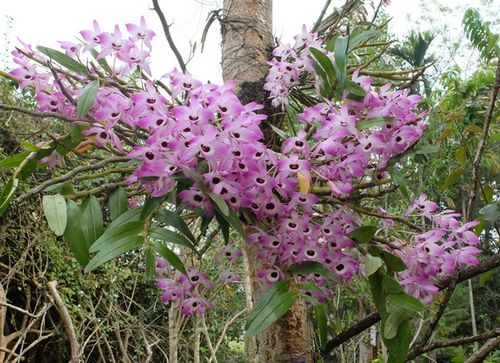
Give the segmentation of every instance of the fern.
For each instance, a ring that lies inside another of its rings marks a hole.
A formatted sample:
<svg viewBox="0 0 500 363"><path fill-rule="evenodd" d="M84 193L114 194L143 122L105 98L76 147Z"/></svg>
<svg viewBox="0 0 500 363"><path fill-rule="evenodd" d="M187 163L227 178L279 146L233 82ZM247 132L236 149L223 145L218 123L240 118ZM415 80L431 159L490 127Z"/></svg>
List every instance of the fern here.
<svg viewBox="0 0 500 363"><path fill-rule="evenodd" d="M489 22L484 22L476 9L469 8L466 11L463 18L463 23L465 34L475 48L479 51L481 58L487 62L493 58L500 56L500 50L498 44L499 35L492 33L489 27Z"/></svg>

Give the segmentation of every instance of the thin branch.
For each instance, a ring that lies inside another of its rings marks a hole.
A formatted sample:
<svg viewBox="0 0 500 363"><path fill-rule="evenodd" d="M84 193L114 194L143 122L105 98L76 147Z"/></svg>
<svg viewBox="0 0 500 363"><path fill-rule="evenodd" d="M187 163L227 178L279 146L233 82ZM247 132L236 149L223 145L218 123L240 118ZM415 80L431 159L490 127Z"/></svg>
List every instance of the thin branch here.
<svg viewBox="0 0 500 363"><path fill-rule="evenodd" d="M500 86L500 57L497 63L495 82L493 86L492 94L490 104L483 127L481 137L478 144L472 165L471 182L471 188L466 211L464 218L467 221L471 219L477 195L477 191L479 188L479 172L482 155L484 151L488 136L488 133L493 116L496 102Z"/></svg>
<svg viewBox="0 0 500 363"><path fill-rule="evenodd" d="M182 71L184 74L186 71L186 66L184 61L173 40L170 31L170 27L167 22L165 17L158 3L158 0L153 0L154 9L160 19L164 33L168 42L169 46L175 55Z"/></svg>
<svg viewBox="0 0 500 363"><path fill-rule="evenodd" d="M9 105L4 104L0 103L0 110L5 110L14 111L26 114L34 117L41 118L56 118L64 120L70 122L79 121L83 121L80 119L61 115L61 114L53 112L38 112L26 109L21 107Z"/></svg>
<svg viewBox="0 0 500 363"><path fill-rule="evenodd" d="M432 344L428 346L424 349L419 350L413 349L408 353L407 360L411 360L418 356L437 349L454 346L460 346L486 340L495 337L500 336L500 328L498 328L478 335L469 337L452 340L448 341L438 342Z"/></svg>
<svg viewBox="0 0 500 363"><path fill-rule="evenodd" d="M422 337L412 350L418 351L423 349L427 344L438 325L440 319L444 313L447 307L451 297L455 289L456 284L456 280L452 279L448 288L445 295L440 303L437 311L434 315L430 323L424 333Z"/></svg>
<svg viewBox="0 0 500 363"><path fill-rule="evenodd" d="M484 362L485 358L489 355L490 352L497 348L500 344L500 333L498 336L489 340L480 348L469 357L465 362L466 363L479 363Z"/></svg>
<svg viewBox="0 0 500 363"><path fill-rule="evenodd" d="M311 32L316 32L316 31L320 25L323 20L325 14L327 10L331 3L331 0L327 0L324 5L322 10L319 16L311 30Z"/></svg>
<svg viewBox="0 0 500 363"><path fill-rule="evenodd" d="M331 351L345 342L356 336L368 328L380 321L380 316L377 312L373 312L352 326L341 332L331 339L322 351L323 356L331 352ZM500 266L500 252L482 261L479 266L470 267L458 273L453 277L441 283L440 290L447 288L455 278L457 283L463 282L487 271L489 271Z"/></svg>
<svg viewBox="0 0 500 363"><path fill-rule="evenodd" d="M97 163L93 164L80 166L73 169L69 172L61 176L50 179L40 184L34 188L30 191L23 194L17 198L16 202L19 202L29 197L41 192L50 186L64 182L72 178L80 173L87 171L97 170L111 163L124 162L128 160L123 157L110 157L112 158L105 159Z"/></svg>
<svg viewBox="0 0 500 363"><path fill-rule="evenodd" d="M75 330L69 314L62 299L57 290L57 281L49 281L47 285L49 293L54 300L55 304L59 311L62 321L67 333L70 346L71 354L71 363L78 363L79 359L79 347L75 332Z"/></svg>

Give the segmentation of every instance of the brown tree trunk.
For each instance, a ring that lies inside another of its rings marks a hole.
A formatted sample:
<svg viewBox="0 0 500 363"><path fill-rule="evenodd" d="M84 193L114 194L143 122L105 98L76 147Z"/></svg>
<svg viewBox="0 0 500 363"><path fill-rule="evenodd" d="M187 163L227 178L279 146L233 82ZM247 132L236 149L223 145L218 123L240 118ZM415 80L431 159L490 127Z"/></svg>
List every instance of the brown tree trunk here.
<svg viewBox="0 0 500 363"><path fill-rule="evenodd" d="M262 87L268 72L268 65L265 63L269 60L273 44L272 27L272 0L224 0L224 16L222 24L222 67L224 80L237 80L236 92L243 102L255 101L266 105L266 95ZM249 360L261 363L274 363L313 362L311 331L307 316L306 306L302 300L298 299L296 304L280 319L264 332L257 337L258 352L256 357L249 356ZM254 304L268 287L258 281L256 275L261 265L254 248L248 246L245 251L248 259L247 271L250 275L252 299ZM272 113L266 108L268 116ZM266 142L272 141L266 138Z"/></svg>

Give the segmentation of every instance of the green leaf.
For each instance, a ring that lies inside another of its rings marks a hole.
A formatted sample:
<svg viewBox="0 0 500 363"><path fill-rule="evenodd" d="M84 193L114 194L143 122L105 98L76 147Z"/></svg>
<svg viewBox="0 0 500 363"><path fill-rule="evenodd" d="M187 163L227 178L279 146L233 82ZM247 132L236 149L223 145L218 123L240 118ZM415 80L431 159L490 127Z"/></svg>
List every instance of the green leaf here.
<svg viewBox="0 0 500 363"><path fill-rule="evenodd" d="M389 294L387 297L388 302L402 309L409 311L416 312L424 310L424 305L418 300L414 297L402 292L403 293Z"/></svg>
<svg viewBox="0 0 500 363"><path fill-rule="evenodd" d="M254 336L260 333L269 327L274 322L284 315L294 303L296 299L295 293L288 291L289 287L289 280L283 280L276 283L268 289L260 299L248 317L245 328L246 330L246 336Z"/></svg>
<svg viewBox="0 0 500 363"><path fill-rule="evenodd" d="M191 242L196 243L196 239L185 222L177 213L164 209L162 209L155 214L154 218L158 221L164 223L173 227L186 236Z"/></svg>
<svg viewBox="0 0 500 363"><path fill-rule="evenodd" d="M321 303L314 306L314 315L318 329L321 348L325 347L328 340L328 326L327 309L325 304Z"/></svg>
<svg viewBox="0 0 500 363"><path fill-rule="evenodd" d="M154 227L149 230L149 235L151 238L173 243L176 244L187 247L195 251L195 249L191 241L182 235L173 231L169 230L165 228L158 227Z"/></svg>
<svg viewBox="0 0 500 363"><path fill-rule="evenodd" d="M97 95L99 88L99 80L94 80L86 85L81 91L77 101L77 117L84 117L91 110Z"/></svg>
<svg viewBox="0 0 500 363"><path fill-rule="evenodd" d="M336 79L337 80L336 93L337 97L340 98L345 86L346 77L347 73L347 57L348 37L343 36L339 36L335 42L334 48L335 64L334 64Z"/></svg>
<svg viewBox="0 0 500 363"><path fill-rule="evenodd" d="M8 208L10 204L10 201L13 196L19 185L19 179L15 178L14 179L10 179L6 184L0 195L0 217L3 215Z"/></svg>
<svg viewBox="0 0 500 363"><path fill-rule="evenodd" d="M390 172L393 182L398 186L401 193L405 198L409 199L410 196L406 180L404 176L401 171L397 168L395 167L390 167Z"/></svg>
<svg viewBox="0 0 500 363"><path fill-rule="evenodd" d="M42 46L37 46L36 49L64 67L70 70L80 74L87 74L88 71L86 67L82 64L63 53L57 50L50 48Z"/></svg>
<svg viewBox="0 0 500 363"><path fill-rule="evenodd" d="M112 235L114 234L116 230L122 226L131 222L135 222L140 221L140 216L142 211L142 207L129 210L118 217L112 223L108 225L106 229L102 234L91 246L89 250L91 253L96 252L100 249L106 244L108 240L112 239Z"/></svg>
<svg viewBox="0 0 500 363"><path fill-rule="evenodd" d="M295 264L290 266L286 271L292 275L311 274L318 274L329 278L333 280L337 280L337 278L320 263L313 261L308 261L299 264Z"/></svg>
<svg viewBox="0 0 500 363"><path fill-rule="evenodd" d="M394 311L390 312L385 323L384 331L383 332L384 338L388 339L392 339L396 337L400 324L407 319L407 311L403 309L394 309Z"/></svg>
<svg viewBox="0 0 500 363"><path fill-rule="evenodd" d="M85 267L89 261L89 256L88 245L86 240L86 236L82 227L85 223L79 206L73 200L67 200L67 224L64 233L64 239L69 246L74 256L81 266Z"/></svg>
<svg viewBox="0 0 500 363"><path fill-rule="evenodd" d="M228 217L230 213L230 209L229 207L223 198L219 195L213 193L209 193L209 195L210 199L214 202L218 210L222 213L224 217Z"/></svg>
<svg viewBox="0 0 500 363"><path fill-rule="evenodd" d="M289 138L289 136L282 130L275 126L270 123L269 122L268 126L270 126L273 131L283 140L285 140Z"/></svg>
<svg viewBox="0 0 500 363"><path fill-rule="evenodd" d="M346 80L345 87L345 88L348 92L347 98L350 99L360 102L362 102L363 101L366 94L365 90L360 86L356 83L351 80Z"/></svg>
<svg viewBox="0 0 500 363"><path fill-rule="evenodd" d="M374 127L383 125L391 123L394 121L394 117L379 117L375 118L358 121L356 124L356 128L361 131L364 130Z"/></svg>
<svg viewBox="0 0 500 363"><path fill-rule="evenodd" d="M99 239L103 232L103 216L101 207L99 202L95 196L91 196L84 201L83 200L81 207L83 218L83 223L84 232L86 232L86 239L87 247L90 247L95 241Z"/></svg>
<svg viewBox="0 0 500 363"><path fill-rule="evenodd" d="M367 253L365 256L365 267L367 276L369 276L376 272L381 266L382 268L383 263L382 259L380 257L372 256L371 254Z"/></svg>
<svg viewBox="0 0 500 363"><path fill-rule="evenodd" d="M122 214L128 210L128 206L127 197L124 189L120 186L111 193L109 199L108 203L110 214L111 220L115 220L117 218Z"/></svg>
<svg viewBox="0 0 500 363"><path fill-rule="evenodd" d="M402 287L397 280L390 276L386 274L383 274L382 279L382 286L384 290L385 293L390 294L397 294L404 293L404 291Z"/></svg>
<svg viewBox="0 0 500 363"><path fill-rule="evenodd" d="M424 155L428 154L437 153L439 150L439 146L435 145L425 144L419 144L418 146L414 148L414 153L416 154L420 154Z"/></svg>
<svg viewBox="0 0 500 363"><path fill-rule="evenodd" d="M347 53L349 53L353 51L355 47L356 47L366 40L376 37L383 33L381 32L382 31L370 29L372 30L367 30L360 33L358 32L352 32L354 33L349 36L349 43Z"/></svg>
<svg viewBox="0 0 500 363"><path fill-rule="evenodd" d="M140 234L143 229L143 221L135 221L133 222L128 222L114 228L107 234L105 233L102 237L106 236L104 243L100 244L100 248L95 256L90 260L85 269L85 272L89 272L109 261L133 249L142 245L143 239Z"/></svg>
<svg viewBox="0 0 500 363"><path fill-rule="evenodd" d="M58 194L53 195L44 195L42 202L44 213L49 226L52 231L58 236L63 235L66 228L67 220L67 210L66 203L64 197Z"/></svg>
<svg viewBox="0 0 500 363"><path fill-rule="evenodd" d="M391 253L385 251L381 251L380 255L384 261L388 268L395 272L400 272L406 270L407 268L406 264L401 260L401 258Z"/></svg>
<svg viewBox="0 0 500 363"><path fill-rule="evenodd" d="M459 168L452 170L452 172L448 175L443 184L442 188L445 189L446 189L455 183L458 179L458 178L464 174L464 169L462 168Z"/></svg>
<svg viewBox="0 0 500 363"><path fill-rule="evenodd" d="M479 214L483 217L482 218L488 221L493 224L500 216L500 201L496 201L483 207L479 210Z"/></svg>
<svg viewBox="0 0 500 363"><path fill-rule="evenodd" d="M322 52L318 49L311 47L309 49L311 53L315 59L319 64L325 72L328 77L329 81L334 81L336 79L335 76L335 69L333 64L329 57Z"/></svg>
<svg viewBox="0 0 500 363"><path fill-rule="evenodd" d="M145 251L145 255L146 273L147 278L151 279L155 278L156 274L156 254L154 250L154 249L149 246Z"/></svg>
<svg viewBox="0 0 500 363"><path fill-rule="evenodd" d="M23 148L25 150L31 152L35 152L40 150L41 149L40 147L33 144L29 142L24 140L25 141L21 141L20 144Z"/></svg>
<svg viewBox="0 0 500 363"><path fill-rule="evenodd" d="M465 165L466 159L466 150L465 146L462 146L455 151L455 160L460 163L460 164Z"/></svg>
<svg viewBox="0 0 500 363"><path fill-rule="evenodd" d="M493 199L494 192L492 187L488 184L484 184L482 187L483 194L483 198L487 204L488 204L492 203Z"/></svg>
<svg viewBox="0 0 500 363"><path fill-rule="evenodd" d="M387 362L396 363L402 363L406 362L407 355L412 336L410 323L408 320L404 320L404 321L400 323L395 338L391 339L384 338L384 342L387 348L389 353ZM397 316L394 317L397 318Z"/></svg>
<svg viewBox="0 0 500 363"><path fill-rule="evenodd" d="M349 233L348 236L349 237L355 240L359 243L363 243L365 244L370 242L375 235L376 231L377 231L378 227L371 225L364 225Z"/></svg>
<svg viewBox="0 0 500 363"><path fill-rule="evenodd" d="M158 209L165 199L165 197L160 197L156 198L152 197L148 197L145 202L143 208L140 218L141 220L145 220L148 218Z"/></svg>
<svg viewBox="0 0 500 363"><path fill-rule="evenodd" d="M0 161L0 168L15 168L19 166L31 153L32 152L27 151L26 152L22 152L5 158L1 160Z"/></svg>
<svg viewBox="0 0 500 363"><path fill-rule="evenodd" d="M230 231L230 226L228 222L224 216L217 210L215 210L215 216L221 230L224 240L226 244L229 243Z"/></svg>
<svg viewBox="0 0 500 363"><path fill-rule="evenodd" d="M151 245L158 254L164 258L176 269L180 272L184 274L187 274L186 270L183 263L180 259L175 253L162 243L157 241L153 241L152 240Z"/></svg>
<svg viewBox="0 0 500 363"><path fill-rule="evenodd" d="M493 270L489 270L489 271L483 273L479 275L479 277L480 285L483 286L493 277Z"/></svg>
<svg viewBox="0 0 500 363"><path fill-rule="evenodd" d="M70 182L63 182L62 183L58 183L50 186L44 189L44 192L51 193L58 193L62 195L66 195L74 193L74 190Z"/></svg>

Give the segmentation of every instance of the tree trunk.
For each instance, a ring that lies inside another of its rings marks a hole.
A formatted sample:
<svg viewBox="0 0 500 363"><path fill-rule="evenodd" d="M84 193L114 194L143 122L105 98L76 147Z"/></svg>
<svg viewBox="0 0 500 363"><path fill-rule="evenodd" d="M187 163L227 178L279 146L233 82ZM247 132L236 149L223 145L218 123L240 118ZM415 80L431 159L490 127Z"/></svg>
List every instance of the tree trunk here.
<svg viewBox="0 0 500 363"><path fill-rule="evenodd" d="M244 103L254 101L267 105L266 94L263 87L268 70L267 60L269 60L273 44L272 27L272 0L224 0L224 17L221 25L222 29L222 67L224 80L234 80L238 83L235 91ZM280 319L264 332L257 337L258 351L255 361L261 363L271 362L276 363L313 362L311 332L308 320L306 307L303 301L298 299L295 305ZM245 250L248 260L248 272L250 276L252 296L254 304L268 287L259 282L256 276L261 264L256 255L256 250L249 245ZM270 117L272 111L268 106L264 110ZM266 144L273 141L266 137Z"/></svg>

